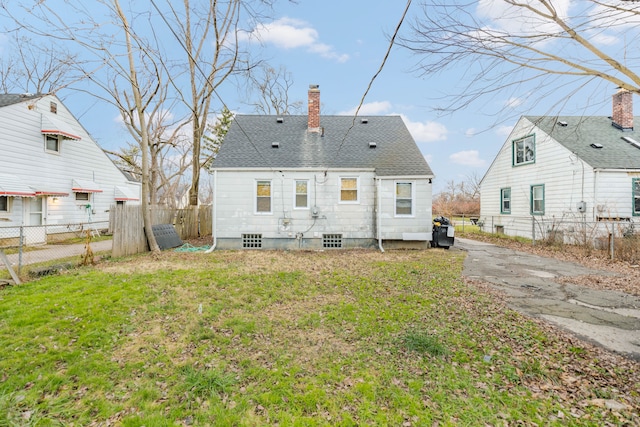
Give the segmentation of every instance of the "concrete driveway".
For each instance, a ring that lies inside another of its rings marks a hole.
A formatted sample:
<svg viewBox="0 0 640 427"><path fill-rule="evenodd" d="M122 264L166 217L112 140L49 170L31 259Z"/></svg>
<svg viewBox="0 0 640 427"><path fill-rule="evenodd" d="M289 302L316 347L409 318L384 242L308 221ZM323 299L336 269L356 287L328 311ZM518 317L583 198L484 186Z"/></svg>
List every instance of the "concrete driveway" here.
<svg viewBox="0 0 640 427"><path fill-rule="evenodd" d="M640 360L640 298L619 291L597 290L559 282L559 278L566 276L597 275L613 275L609 272L586 268L580 265L517 251L473 240L456 238L455 247L469 253L464 263L463 275L469 278L484 280L506 295L508 304L514 309L527 315L542 318L563 328L585 339L633 359Z"/></svg>

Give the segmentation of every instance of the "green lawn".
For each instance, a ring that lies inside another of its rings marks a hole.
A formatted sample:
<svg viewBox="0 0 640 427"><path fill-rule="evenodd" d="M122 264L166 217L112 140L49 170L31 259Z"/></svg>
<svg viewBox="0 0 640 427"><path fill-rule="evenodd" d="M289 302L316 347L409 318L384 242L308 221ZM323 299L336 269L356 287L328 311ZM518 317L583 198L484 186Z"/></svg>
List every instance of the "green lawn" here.
<svg viewBox="0 0 640 427"><path fill-rule="evenodd" d="M637 425L639 403L638 364L623 362L573 340L569 341L510 310L460 279L464 253L434 249L424 251L216 252L212 254L164 252L160 257L143 256L105 262L100 265L0 290L0 426L52 426L119 425L124 426L389 425L395 426L574 425ZM622 406L613 411L605 406L608 401Z"/></svg>

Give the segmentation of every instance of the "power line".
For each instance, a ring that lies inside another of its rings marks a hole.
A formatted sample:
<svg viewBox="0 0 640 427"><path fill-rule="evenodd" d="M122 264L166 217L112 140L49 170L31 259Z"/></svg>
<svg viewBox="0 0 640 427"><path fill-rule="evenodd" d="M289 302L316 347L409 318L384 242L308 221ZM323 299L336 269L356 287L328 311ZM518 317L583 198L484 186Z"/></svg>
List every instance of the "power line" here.
<svg viewBox="0 0 640 427"><path fill-rule="evenodd" d="M348 135L355 125L356 119L366 97L372 86L374 81L382 71L390 54L391 50L394 45L396 36L397 36L409 9L412 0L408 0L403 13L390 40L390 42L380 67L371 79L358 105L354 114L352 123L345 133L339 145L335 155L334 160L338 155Z"/></svg>
<svg viewBox="0 0 640 427"><path fill-rule="evenodd" d="M206 81L212 88L212 92L227 110L231 111L213 86L208 77L202 69L199 64L192 55L176 32L173 27L168 21L165 16L158 7L155 0L151 0L151 3L173 35L176 40L184 51L186 52L190 59L195 65L197 69L202 75ZM273 172L275 170L263 155L251 138L249 136L235 116L234 115L234 120L237 126L250 144Z"/></svg>

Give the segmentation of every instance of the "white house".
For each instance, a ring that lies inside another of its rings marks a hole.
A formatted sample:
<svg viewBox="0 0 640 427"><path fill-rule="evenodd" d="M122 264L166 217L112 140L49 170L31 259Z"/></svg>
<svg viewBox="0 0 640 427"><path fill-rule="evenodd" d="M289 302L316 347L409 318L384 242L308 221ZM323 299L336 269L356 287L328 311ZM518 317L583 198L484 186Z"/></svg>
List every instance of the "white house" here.
<svg viewBox="0 0 640 427"><path fill-rule="evenodd" d="M215 161L213 176L214 198L213 227L214 247L227 249L248 248L265 248L310 249L364 247L426 247L431 238L432 218L432 171L399 116L380 116L361 118L346 116L320 116L320 93L317 85L311 85L309 91L309 114L293 116L251 115L237 115L225 138Z"/></svg>
<svg viewBox="0 0 640 427"><path fill-rule="evenodd" d="M611 117L566 117L521 117L481 181L481 222L484 230L528 237L546 238L549 232L557 232L566 241L581 240L580 229L597 238L597 232L604 230L615 231L613 226L630 225L640 219L640 118L633 117L632 93L622 90L613 96L613 113Z"/></svg>
<svg viewBox="0 0 640 427"><path fill-rule="evenodd" d="M34 226L27 235L31 243L45 242L47 235L63 232L72 224L108 222L110 206L119 203L140 203L140 184L129 180L107 156L72 114L55 95L0 94L0 125L4 131L0 134L0 145L2 152L0 159L0 232L0 239L8 237L8 229L20 226Z"/></svg>

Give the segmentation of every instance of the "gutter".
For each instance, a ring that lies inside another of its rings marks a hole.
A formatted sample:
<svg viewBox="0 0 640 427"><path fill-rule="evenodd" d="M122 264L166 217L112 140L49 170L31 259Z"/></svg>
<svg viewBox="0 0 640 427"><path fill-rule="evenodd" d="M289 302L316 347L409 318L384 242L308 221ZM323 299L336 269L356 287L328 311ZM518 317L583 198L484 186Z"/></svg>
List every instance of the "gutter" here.
<svg viewBox="0 0 640 427"><path fill-rule="evenodd" d="M377 189L377 197L378 207L377 212L378 210L377 217L377 227L378 246L381 252L384 253L384 249L382 245L381 224L381 182L382 182L380 178L375 178L378 182Z"/></svg>
<svg viewBox="0 0 640 427"><path fill-rule="evenodd" d="M217 215L217 196L216 198L217 190L217 170L214 170L214 182L213 195L213 199L212 210L213 208L212 217L212 232L213 240L211 248L205 251L206 254L212 253L215 249L217 244L217 235L216 231Z"/></svg>

